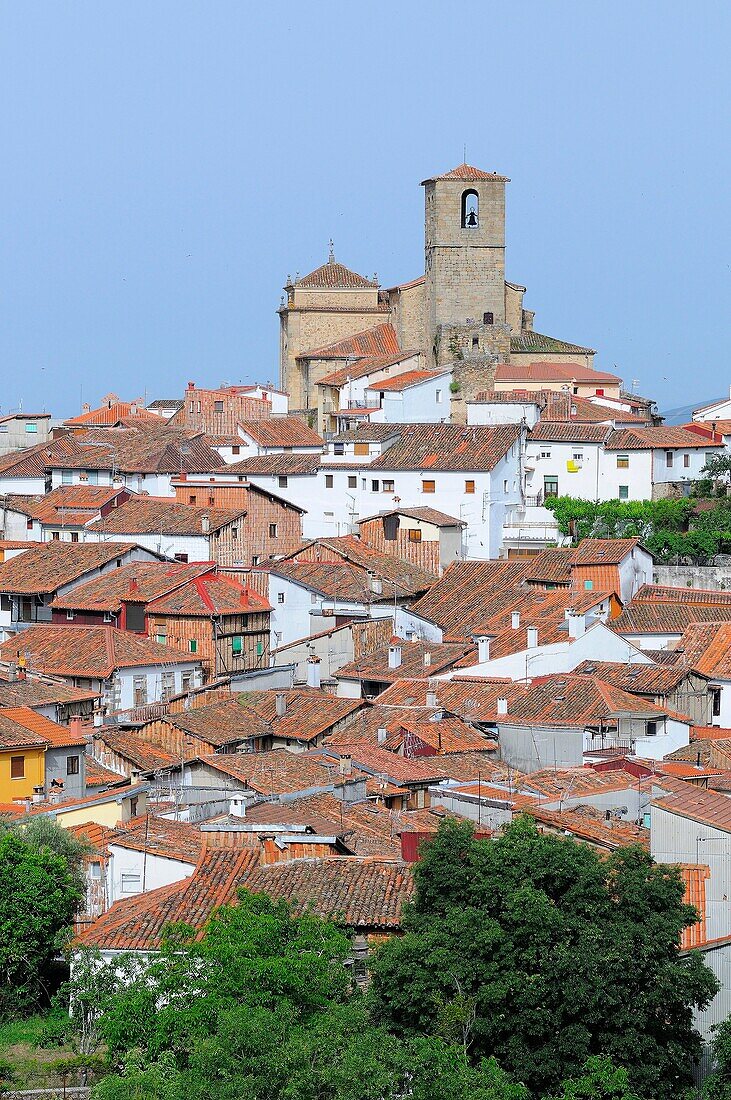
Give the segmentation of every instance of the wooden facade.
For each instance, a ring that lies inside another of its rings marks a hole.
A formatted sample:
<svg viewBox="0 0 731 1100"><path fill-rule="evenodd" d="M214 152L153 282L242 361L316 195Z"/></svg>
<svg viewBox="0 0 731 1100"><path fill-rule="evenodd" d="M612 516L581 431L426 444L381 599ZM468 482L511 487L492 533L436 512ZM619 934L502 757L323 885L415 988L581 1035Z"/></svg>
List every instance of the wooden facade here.
<svg viewBox="0 0 731 1100"><path fill-rule="evenodd" d="M297 549L302 544L301 509L256 487L246 486L247 495L245 501L236 501L232 506L247 510L245 515L211 533L210 540L211 556L221 568L230 568L236 566L251 567L272 557L286 555ZM190 496L195 494L189 493L183 503L189 503ZM176 494L180 486L179 482L176 486Z"/></svg>
<svg viewBox="0 0 731 1100"><path fill-rule="evenodd" d="M257 611L206 617L197 615L150 613L147 618L148 634L152 639L189 654L202 662L204 677L208 680L239 672L268 667L270 662L270 611Z"/></svg>

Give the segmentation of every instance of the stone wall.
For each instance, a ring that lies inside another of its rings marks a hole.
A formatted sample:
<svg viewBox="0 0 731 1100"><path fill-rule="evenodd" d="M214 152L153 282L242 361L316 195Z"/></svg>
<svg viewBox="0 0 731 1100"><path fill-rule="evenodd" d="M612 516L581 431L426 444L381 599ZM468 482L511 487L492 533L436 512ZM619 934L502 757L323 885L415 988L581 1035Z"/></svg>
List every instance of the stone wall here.
<svg viewBox="0 0 731 1100"><path fill-rule="evenodd" d="M731 561L727 564L706 566L684 565L655 565L653 571L653 580L655 584L674 587L690 587L714 590L731 590Z"/></svg>

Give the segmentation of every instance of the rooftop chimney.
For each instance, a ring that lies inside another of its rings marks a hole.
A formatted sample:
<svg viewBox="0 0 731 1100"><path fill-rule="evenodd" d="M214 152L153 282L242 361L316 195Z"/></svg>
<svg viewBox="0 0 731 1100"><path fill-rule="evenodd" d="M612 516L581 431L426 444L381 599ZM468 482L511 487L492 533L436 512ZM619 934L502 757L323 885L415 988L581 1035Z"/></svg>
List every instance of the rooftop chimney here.
<svg viewBox="0 0 731 1100"><path fill-rule="evenodd" d="M499 698L498 697L496 707L498 715L506 715L508 710L508 703L506 698Z"/></svg>
<svg viewBox="0 0 731 1100"><path fill-rule="evenodd" d="M402 654L401 639L397 637L393 637L389 646L388 659L388 665L389 669L395 669L399 668L402 662Z"/></svg>
<svg viewBox="0 0 731 1100"><path fill-rule="evenodd" d="M134 576L130 578L129 585L129 591L134 592L138 591L139 585L137 577Z"/></svg>
<svg viewBox="0 0 731 1100"><path fill-rule="evenodd" d="M575 639L580 637L586 632L586 618L584 614L578 614L572 609L567 609L568 632L570 637Z"/></svg>
<svg viewBox="0 0 731 1100"><path fill-rule="evenodd" d="M372 574L370 576L370 588L373 593L380 596L383 592L383 584L382 579Z"/></svg>
<svg viewBox="0 0 731 1100"><path fill-rule="evenodd" d="M349 756L341 756L339 762L339 769L341 777L347 777L352 775L352 758Z"/></svg>
<svg viewBox="0 0 731 1100"><path fill-rule="evenodd" d="M384 727L379 727L377 731L377 738L378 744L382 744L386 741L387 737L387 729Z"/></svg>
<svg viewBox="0 0 731 1100"><path fill-rule="evenodd" d="M425 651L423 655L423 663L425 667L431 666L432 658L432 653L429 651Z"/></svg>
<svg viewBox="0 0 731 1100"><path fill-rule="evenodd" d="M527 627L527 647L530 649L538 646L538 628L534 627Z"/></svg>
<svg viewBox="0 0 731 1100"><path fill-rule="evenodd" d="M518 629L520 626L520 611L513 611L511 614L511 624L513 629Z"/></svg>
<svg viewBox="0 0 731 1100"><path fill-rule="evenodd" d="M208 514L204 514L201 518L201 530L203 534L208 534L210 531L210 518Z"/></svg>
<svg viewBox="0 0 731 1100"><path fill-rule="evenodd" d="M321 661L319 657L313 655L308 658L307 665L307 683L310 688L319 689L321 684Z"/></svg>
<svg viewBox="0 0 731 1100"><path fill-rule="evenodd" d="M482 635L475 638L477 644L478 654L478 663L485 663L489 661L490 657L490 637Z"/></svg>
<svg viewBox="0 0 731 1100"><path fill-rule="evenodd" d="M280 692L275 695L276 715L279 719L285 716L286 710L286 695Z"/></svg>
<svg viewBox="0 0 731 1100"><path fill-rule="evenodd" d="M431 688L426 692L426 706L433 709L436 709L438 705L436 691Z"/></svg>
<svg viewBox="0 0 731 1100"><path fill-rule="evenodd" d="M195 382L191 381L190 380L187 384L188 389L192 389L191 390L195 389Z"/></svg>

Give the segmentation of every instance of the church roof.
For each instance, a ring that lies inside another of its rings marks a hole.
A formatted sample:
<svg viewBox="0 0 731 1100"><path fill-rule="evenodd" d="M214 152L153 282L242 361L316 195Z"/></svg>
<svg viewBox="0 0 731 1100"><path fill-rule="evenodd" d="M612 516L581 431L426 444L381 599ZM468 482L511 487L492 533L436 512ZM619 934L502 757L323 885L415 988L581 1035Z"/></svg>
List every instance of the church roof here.
<svg viewBox="0 0 731 1100"><path fill-rule="evenodd" d="M387 322L320 348L300 353L297 359L331 359L368 358L379 356L391 356L401 354L396 332L392 325Z"/></svg>
<svg viewBox="0 0 731 1100"><path fill-rule="evenodd" d="M468 164L463 163L452 170L444 174L434 176L422 181L422 185L431 182L439 180L451 180L469 182L487 181L504 182L510 182L509 178L496 173L492 173L486 172Z"/></svg>
<svg viewBox="0 0 731 1100"><path fill-rule="evenodd" d="M332 253L328 261L307 275L295 281L295 285L299 288L371 289L377 286L377 280L371 280L349 269L335 260Z"/></svg>
<svg viewBox="0 0 731 1100"><path fill-rule="evenodd" d="M596 354L594 350L574 344L533 331L526 330L518 334L511 336L510 344L512 353L550 353L591 355Z"/></svg>

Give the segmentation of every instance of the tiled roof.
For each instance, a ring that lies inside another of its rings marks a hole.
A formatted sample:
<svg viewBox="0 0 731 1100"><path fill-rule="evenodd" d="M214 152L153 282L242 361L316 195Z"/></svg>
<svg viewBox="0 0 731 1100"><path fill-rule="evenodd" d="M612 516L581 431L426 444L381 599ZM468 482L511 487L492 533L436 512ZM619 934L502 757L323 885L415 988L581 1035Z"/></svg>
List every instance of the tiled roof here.
<svg viewBox="0 0 731 1100"><path fill-rule="evenodd" d="M610 434L604 448L609 451L622 451L652 449L707 449L711 447L724 447L721 440L714 441L701 437L681 427L660 426L656 427L632 428L618 429Z"/></svg>
<svg viewBox="0 0 731 1100"><path fill-rule="evenodd" d="M78 943L110 950L131 951L156 951L160 948L165 927L171 922L184 922L201 930L219 906L233 902L246 873L256 864L258 853L251 849L213 849L204 851L193 875L184 881L115 903L78 938Z"/></svg>
<svg viewBox="0 0 731 1100"><path fill-rule="evenodd" d="M706 883L710 876L710 868L706 865L686 864L680 866L681 875L685 886L683 902L693 906L699 914L699 918L696 923L683 929L681 936L681 951L704 946L707 942L707 918Z"/></svg>
<svg viewBox="0 0 731 1100"><path fill-rule="evenodd" d="M0 679L0 708L17 707L37 707L56 703L63 704L93 700L98 696L92 691L72 687L65 683L27 678L23 680L8 680Z"/></svg>
<svg viewBox="0 0 731 1100"><path fill-rule="evenodd" d="M271 607L267 599L228 575L211 573L190 580L175 590L152 600L147 607L148 614L159 615L175 615L209 617L216 615L246 614L270 611Z"/></svg>
<svg viewBox="0 0 731 1100"><path fill-rule="evenodd" d="M0 753L10 749L32 747L41 748L47 745L47 738L42 734L28 728L25 723L19 722L9 715L8 710L0 710ZM33 711L27 712L39 718ZM25 708L17 708L21 711Z"/></svg>
<svg viewBox="0 0 731 1100"><path fill-rule="evenodd" d="M85 758L85 774L87 791L90 788L112 786L129 784L129 779L124 775L116 772L103 766L91 756L87 754Z"/></svg>
<svg viewBox="0 0 731 1100"><path fill-rule="evenodd" d="M117 401L109 405L102 406L94 410L90 410L75 417L64 421L64 427L95 427L112 426L125 419L160 420L158 415L150 412L141 403Z"/></svg>
<svg viewBox="0 0 731 1100"><path fill-rule="evenodd" d="M123 556L134 548L133 544L122 542L84 543L71 543L58 540L40 544L31 544L28 549L0 565L0 592L26 594L48 594Z"/></svg>
<svg viewBox="0 0 731 1100"><path fill-rule="evenodd" d="M76 586L64 595L55 597L52 608L63 610L71 609L83 611L118 612L124 600L145 603L184 584L189 580L214 569L216 563L210 562L185 564L177 562L135 562L110 571ZM109 545L102 543L90 545Z"/></svg>
<svg viewBox="0 0 731 1100"><path fill-rule="evenodd" d="M387 379L382 379L374 383L372 388L377 391L392 392L398 392L437 378L442 377L451 372L447 370L421 370L415 369L403 373L397 376Z"/></svg>
<svg viewBox="0 0 731 1100"><path fill-rule="evenodd" d="M269 571L274 575L285 577L332 598L370 604L414 595L425 591L435 580L434 576L413 563L381 552L355 536L343 536L330 539L320 539L304 548L305 558L300 550L288 558L272 564ZM381 592L373 591L373 577L381 582ZM316 555L319 560L308 560Z"/></svg>
<svg viewBox="0 0 731 1100"><path fill-rule="evenodd" d="M314 474L318 469L321 463L322 457L320 453L300 452L288 452L250 456L227 466L227 472L237 474L285 475Z"/></svg>
<svg viewBox="0 0 731 1100"><path fill-rule="evenodd" d="M727 617L731 620L731 608L727 607L690 604L687 605L665 601L656 603L642 602L636 604L632 602L623 609L619 616L612 621L611 627L615 632L625 634L683 634L687 627L694 623L720 622Z"/></svg>
<svg viewBox="0 0 731 1100"><path fill-rule="evenodd" d="M149 742L140 734L133 731L110 726L95 730L95 739L101 742L112 752L122 757L136 770L143 772L153 771L167 767L176 762L177 758L157 745Z"/></svg>
<svg viewBox="0 0 731 1100"><path fill-rule="evenodd" d="M385 749L395 752L403 752L404 757L412 757L407 747L415 740L429 746L437 753L444 755L455 753L463 754L473 752L497 751L498 744L472 728L461 719L456 717L430 718L425 717L421 719L411 716L391 723L390 728L397 727L382 745Z"/></svg>
<svg viewBox="0 0 731 1100"><path fill-rule="evenodd" d="M510 342L511 353L518 354L524 353L586 355L592 355L596 352L592 349L577 345L533 331L525 330L518 334L511 335Z"/></svg>
<svg viewBox="0 0 731 1100"><path fill-rule="evenodd" d="M485 181L496 182L510 182L508 178L497 173L493 172L486 172L464 162L445 174L429 177L422 183L456 180L454 181L473 182Z"/></svg>
<svg viewBox="0 0 731 1100"><path fill-rule="evenodd" d="M378 356L391 356L401 354L396 331L390 323L384 323L331 344L301 354L298 358L317 359L349 359L370 358Z"/></svg>
<svg viewBox="0 0 731 1100"><path fill-rule="evenodd" d="M691 784L686 784L687 789L653 803L660 809L710 826L731 834L731 799L725 795L703 789Z"/></svg>
<svg viewBox="0 0 731 1100"><path fill-rule="evenodd" d="M685 604L689 603L710 606L731 606L731 591L724 591L717 589L706 589L682 587L674 587L651 584L643 584L633 596L632 601L633 606L639 602L669 602Z"/></svg>
<svg viewBox="0 0 731 1100"><path fill-rule="evenodd" d="M97 679L106 679L118 668L148 665L172 665L197 661L193 656L110 626L89 627L66 624L32 626L0 645L0 661L14 661L18 652L29 654L26 664L30 670L55 675Z"/></svg>
<svg viewBox="0 0 731 1100"><path fill-rule="evenodd" d="M88 439L89 433L81 437L70 453L51 456L45 463L46 468L57 468L114 470L123 473L209 473L226 467L221 458L209 445L202 435L192 435L180 429L168 426L153 414L151 420L145 423L144 430L124 429L111 429L96 433L93 443Z"/></svg>
<svg viewBox="0 0 731 1100"><path fill-rule="evenodd" d="M376 777L386 777L394 786L424 785L442 780L446 775L442 756L418 757L407 759L376 745L362 741L347 742L339 741L337 745L328 746L323 752L337 760L343 757L351 757L354 766Z"/></svg>
<svg viewBox="0 0 731 1100"><path fill-rule="evenodd" d="M181 398L167 400L163 399L157 399L148 403L147 408L150 409L167 409L169 408L178 409L182 407L184 402Z"/></svg>
<svg viewBox="0 0 731 1100"><path fill-rule="evenodd" d="M86 732L90 734L90 730L83 732L76 727L59 725L34 710L27 707L19 707L0 709L0 721L12 721L30 733L36 735L46 741L51 748L77 747L84 747L87 742Z"/></svg>
<svg viewBox="0 0 731 1100"><path fill-rule="evenodd" d="M587 766L572 768L547 768L529 773L523 779L521 789L533 791L553 801L571 798L575 799L596 794L636 789L640 781L636 775L621 769L600 772Z"/></svg>
<svg viewBox="0 0 731 1100"><path fill-rule="evenodd" d="M687 626L677 648L683 652L687 664L697 671L713 679L731 680L731 622L713 622L704 621ZM731 619L731 608L725 614ZM718 615L719 620L726 616Z"/></svg>
<svg viewBox="0 0 731 1100"><path fill-rule="evenodd" d="M523 577L529 564L527 559L517 561L502 559L482 561L460 561L451 563L442 576L410 609L415 613L434 622L447 631L460 630L462 636L472 633L472 624L483 621L497 593L514 587Z"/></svg>
<svg viewBox="0 0 731 1100"><path fill-rule="evenodd" d="M556 547L543 549L538 554L531 558L524 575L526 581L534 583L543 583L570 584L571 576L571 563L573 552L572 548L562 548Z"/></svg>
<svg viewBox="0 0 731 1100"><path fill-rule="evenodd" d="M632 695L593 676L571 673L535 678L530 685L518 684L504 692L507 699L509 720L520 724L577 727L600 725L610 717L624 715L638 715L650 718L664 713L660 707L638 696Z"/></svg>
<svg viewBox="0 0 731 1100"><path fill-rule="evenodd" d="M498 364L495 375L495 382L531 382L548 381L574 382L586 385L596 384L601 388L602 384L620 384L622 379L610 373L599 371L582 364L539 361L527 364L516 363L508 364ZM533 333L523 333L520 338L531 339L539 334ZM580 352L587 349L576 348Z"/></svg>
<svg viewBox="0 0 731 1100"><path fill-rule="evenodd" d="M245 885L248 890L267 893L271 897L284 899L292 904L297 914L310 909L320 916L336 919L349 928L365 931L371 929L394 931L400 928L404 904L413 898L414 886L409 868L400 861L351 857L335 857L327 859L306 859L285 861L255 868L246 878Z"/></svg>
<svg viewBox="0 0 731 1100"><path fill-rule="evenodd" d="M343 785L345 779L340 775L338 765L334 759L324 756L318 751L292 753L283 748L266 752L244 753L217 753L199 758L208 766L240 782L243 787L254 791L264 797L288 794Z"/></svg>
<svg viewBox="0 0 731 1100"><path fill-rule="evenodd" d="M294 416L280 416L274 417L243 421L239 422L240 429L262 446L267 447L292 446L323 447L323 440L307 423L302 417Z"/></svg>
<svg viewBox="0 0 731 1100"><path fill-rule="evenodd" d="M165 721L176 728L216 748L246 742L252 739L266 737L271 734L271 725L251 707L244 704L236 697L232 695L228 699L166 716Z"/></svg>
<svg viewBox="0 0 731 1100"><path fill-rule="evenodd" d="M121 487L90 487L82 485L61 486L44 496L8 495L6 507L46 524L75 525L81 526L97 515L102 507L111 502L124 491Z"/></svg>
<svg viewBox="0 0 731 1100"><path fill-rule="evenodd" d="M200 829L189 823L170 820L147 814L132 819L123 826L117 827L107 838L107 845L140 851L159 857L197 864L203 851L203 843Z"/></svg>
<svg viewBox="0 0 731 1100"><path fill-rule="evenodd" d="M46 465L52 460L57 460L67 455L77 453L80 449L75 440L67 436L62 436L52 441L0 456L0 479L4 476L16 478L43 478Z"/></svg>
<svg viewBox="0 0 731 1100"><path fill-rule="evenodd" d="M648 829L628 821L614 818L607 819L604 811L587 806L561 810L549 810L537 805L526 811L535 819L539 826L543 824L560 831L564 834L602 848L612 850L632 844L638 844L648 850L650 846L650 834Z"/></svg>
<svg viewBox="0 0 731 1100"><path fill-rule="evenodd" d="M583 538L572 555L572 564L579 566L604 565L619 565L640 543L639 538L613 539Z"/></svg>
<svg viewBox="0 0 731 1100"><path fill-rule="evenodd" d="M369 465L370 470L475 471L491 471L506 454L520 436L521 430L519 425L466 426L450 423L400 425L399 439Z"/></svg>
<svg viewBox="0 0 731 1100"><path fill-rule="evenodd" d="M599 424L568 422L550 421L541 419L531 431L529 438L534 441L591 443L602 444L611 430L607 424Z"/></svg>
<svg viewBox="0 0 731 1100"><path fill-rule="evenodd" d="M540 417L550 421L564 421L608 424L608 422L631 423L647 423L644 419L614 405L606 405L597 400L567 393L548 390L541 394L543 408Z"/></svg>
<svg viewBox="0 0 731 1100"><path fill-rule="evenodd" d="M463 527L467 526L466 521L427 506L419 507L400 507L384 510L373 515L358 520L359 525L373 520L377 518L394 515L403 516L414 519L440 527L452 527L456 526Z"/></svg>
<svg viewBox="0 0 731 1100"><path fill-rule="evenodd" d="M329 261L298 280L294 284L296 288L337 289L353 289L374 288L378 283L354 272L338 262L331 256Z"/></svg>
<svg viewBox="0 0 731 1100"><path fill-rule="evenodd" d="M408 350L403 352L399 351L389 354L368 356L352 361L319 379L317 385L339 387L344 385L350 380L359 379L414 357L420 353L414 350Z"/></svg>
<svg viewBox="0 0 731 1100"><path fill-rule="evenodd" d="M202 535L206 517L213 532L245 515L242 509L207 508L178 504L169 498L159 497L135 497L120 505L105 517L89 525L88 530L108 534L145 534L158 533L162 530L163 535Z"/></svg>
<svg viewBox="0 0 731 1100"><path fill-rule="evenodd" d="M384 682L393 682L404 677L427 679L447 670L463 657L470 656L476 663L476 651L474 646L461 643L432 643L417 641L405 641L398 639L401 652L401 664L396 668L389 668L389 646L381 646L371 650L355 660L342 666L335 674L338 679L372 680Z"/></svg>
<svg viewBox="0 0 731 1100"><path fill-rule="evenodd" d="M653 664L629 664L586 660L574 670L576 674L595 676L630 693L644 695L664 695L673 692L687 675L688 670L685 666L678 664L657 665Z"/></svg>
<svg viewBox="0 0 731 1100"><path fill-rule="evenodd" d="M280 692L266 691L245 693L242 701L270 725L272 732L279 738L289 738L307 742L328 731L335 725L354 713L362 705L360 700L341 698L313 690L291 689ZM284 695L286 713L281 717L276 716L276 695Z"/></svg>

